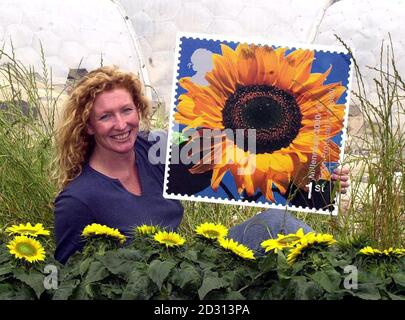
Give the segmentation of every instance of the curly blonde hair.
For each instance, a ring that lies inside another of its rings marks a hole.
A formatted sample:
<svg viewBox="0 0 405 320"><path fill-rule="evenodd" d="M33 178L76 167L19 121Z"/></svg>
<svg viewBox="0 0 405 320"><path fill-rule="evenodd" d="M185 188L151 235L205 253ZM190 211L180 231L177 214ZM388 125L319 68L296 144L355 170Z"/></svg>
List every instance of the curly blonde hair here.
<svg viewBox="0 0 405 320"><path fill-rule="evenodd" d="M83 165L89 158L93 150L95 144L93 136L87 133L86 127L93 104L98 94L118 88L126 89L131 95L139 113L143 130L149 130L150 124L150 104L147 98L143 94L141 81L132 73L121 71L116 66L111 67L105 66L92 71L83 77L74 87L64 107L64 112L55 138L56 148L56 156L54 162L54 175L60 190L81 173Z"/></svg>

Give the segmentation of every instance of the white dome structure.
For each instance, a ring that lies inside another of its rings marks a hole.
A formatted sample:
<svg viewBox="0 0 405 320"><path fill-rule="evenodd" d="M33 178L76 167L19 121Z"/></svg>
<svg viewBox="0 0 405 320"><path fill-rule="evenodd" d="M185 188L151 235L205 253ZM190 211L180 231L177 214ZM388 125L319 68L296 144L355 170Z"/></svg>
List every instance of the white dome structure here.
<svg viewBox="0 0 405 320"><path fill-rule="evenodd" d="M277 42L315 43L325 45L336 45L335 33L355 50L356 57L365 75L369 91L373 91L373 73L364 66L374 67L379 65L381 41L391 35L395 47L397 67L400 74L405 74L405 56L399 54L405 50L404 34L405 2L400 0L383 1L367 0L315 0L310 2L299 0L278 1L274 0L149 0L74 0L66 1L44 0L0 0L0 11L2 15L0 22L0 44L4 43L6 52L11 52L11 38L16 58L41 70L41 42L47 63L52 69L54 83L65 83L69 70L80 67L90 70L99 66L101 62L105 65L114 64L139 74L145 84L153 86L160 100L165 102L167 108L170 103L173 74L175 40L177 31L219 34L230 36L259 36Z"/></svg>
<svg viewBox="0 0 405 320"><path fill-rule="evenodd" d="M149 84L148 76L142 54L139 48L132 24L128 21L122 8L118 3L107 0L72 0L68 1L36 0L29 1L17 0L0 0L0 10L2 17L0 24L0 43L4 44L4 51L9 54L14 50L15 57L24 64L34 66L35 70L42 70L41 45L43 49L46 63L52 70L53 83L65 83L69 69L85 68L89 71L103 65L115 64L124 69L130 70L138 74L145 83Z"/></svg>
<svg viewBox="0 0 405 320"><path fill-rule="evenodd" d="M405 18L405 2L401 0L383 1L361 0L343 0L336 3L329 7L314 37L314 42L329 45L334 45L339 44L335 34L345 41L347 45L355 50L355 56L356 60L359 65L364 81L365 90L368 99L374 102L378 102L378 97L374 79L380 80L377 70L386 70L388 62L390 75L394 77L394 71L391 65L392 54L391 50L393 50L395 55L395 64L397 69L403 80L405 79L405 41L403 36L405 33L405 26L403 22ZM399 114L400 110L395 108L399 106L393 106L394 121L398 120L405 124L405 114ZM357 86L353 81L352 90L357 90ZM381 49L385 52L381 60Z"/></svg>

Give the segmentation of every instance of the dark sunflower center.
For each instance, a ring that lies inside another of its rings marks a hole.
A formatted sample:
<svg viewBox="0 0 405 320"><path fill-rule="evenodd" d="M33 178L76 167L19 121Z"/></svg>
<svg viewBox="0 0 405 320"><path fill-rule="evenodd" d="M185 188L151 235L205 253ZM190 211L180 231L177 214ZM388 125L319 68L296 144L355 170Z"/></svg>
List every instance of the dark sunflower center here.
<svg viewBox="0 0 405 320"><path fill-rule="evenodd" d="M264 129L269 129L277 125L280 121L282 113L281 107L276 101L269 97L265 96L261 97L260 96L247 101L245 107L242 111L242 120L246 123L249 128Z"/></svg>
<svg viewBox="0 0 405 320"><path fill-rule="evenodd" d="M235 133L235 143L246 151L253 151L251 144L248 140L248 129L256 129L256 153L269 153L288 146L295 138L298 134L301 124L302 116L298 105L293 95L285 91L273 86L263 85L253 85L251 86L238 86L234 93L227 99L225 106L222 112L223 116L223 123L226 129L232 129ZM235 129L243 129L243 142L236 135Z"/></svg>

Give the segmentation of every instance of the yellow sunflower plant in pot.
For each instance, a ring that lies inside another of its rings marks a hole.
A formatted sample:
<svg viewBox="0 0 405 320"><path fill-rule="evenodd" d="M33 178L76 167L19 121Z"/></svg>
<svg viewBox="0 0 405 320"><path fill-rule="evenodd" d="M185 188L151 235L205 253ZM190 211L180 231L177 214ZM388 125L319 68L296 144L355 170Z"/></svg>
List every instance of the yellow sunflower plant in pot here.
<svg viewBox="0 0 405 320"><path fill-rule="evenodd" d="M46 265L47 255L42 242L43 238L49 236L50 232L44 228L42 224L31 225L30 223L8 226L3 233L0 249L0 267L1 271L0 278L0 284L4 287L0 292L0 299L39 299L45 291L44 280L44 266Z"/></svg>
<svg viewBox="0 0 405 320"><path fill-rule="evenodd" d="M85 256L91 256L95 254L102 255L106 252L106 250L116 249L125 243L127 239L125 235L121 233L118 229L113 228L100 224L95 223L88 225L84 228L81 235L82 239L85 244L84 247L83 252Z"/></svg>

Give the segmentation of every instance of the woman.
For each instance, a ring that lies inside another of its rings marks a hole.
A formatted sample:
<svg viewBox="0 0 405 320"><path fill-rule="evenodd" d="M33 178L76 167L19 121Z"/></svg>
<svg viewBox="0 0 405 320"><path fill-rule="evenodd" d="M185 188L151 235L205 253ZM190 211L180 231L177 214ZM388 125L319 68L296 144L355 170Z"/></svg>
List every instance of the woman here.
<svg viewBox="0 0 405 320"><path fill-rule="evenodd" d="M85 226L95 222L116 228L128 234L133 226L141 224L159 224L174 229L180 224L184 210L179 202L165 199L162 195L163 164L152 165L148 160L148 150L153 143L147 139L145 132L139 132L140 121L148 125L149 106L147 101L142 95L140 82L134 75L121 72L114 68L104 67L90 73L79 82L71 93L66 105L60 129L57 136L57 150L58 180L62 191L55 200L55 232L57 243L55 258L64 263L70 255L82 247L80 235Z"/></svg>
<svg viewBox="0 0 405 320"><path fill-rule="evenodd" d="M104 224L118 229L128 236L135 225L148 224L159 225L175 230L180 223L183 215L183 208L179 201L165 199L162 195L164 174L164 164L152 164L148 159L148 151L156 141L146 134L149 127L149 103L142 94L141 82L133 74L124 72L112 67L102 67L87 74L73 89L66 104L61 126L56 138L57 148L56 163L58 170L56 174L61 191L55 201L55 232L57 244L55 258L62 263L66 262L70 255L84 246L80 236L84 226L93 223ZM230 230L230 236L254 249L259 250L261 241L269 237L269 231L273 234L280 232L294 232L302 226L305 232L312 230L307 225L280 210L264 211L263 213ZM144 131L140 131L141 122L144 126Z"/></svg>

